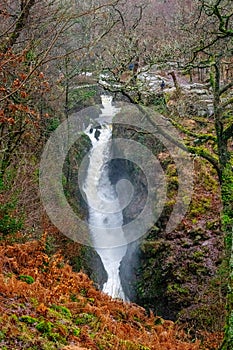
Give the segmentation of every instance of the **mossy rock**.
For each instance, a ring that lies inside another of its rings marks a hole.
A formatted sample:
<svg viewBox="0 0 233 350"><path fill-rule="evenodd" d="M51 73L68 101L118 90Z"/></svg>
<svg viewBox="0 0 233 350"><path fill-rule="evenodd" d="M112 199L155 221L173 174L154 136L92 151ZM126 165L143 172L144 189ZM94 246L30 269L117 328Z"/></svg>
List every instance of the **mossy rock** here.
<svg viewBox="0 0 233 350"><path fill-rule="evenodd" d="M19 275L18 279L20 279L22 281L26 282L27 284L31 284L35 282L33 281L35 281L33 277L28 275Z"/></svg>
<svg viewBox="0 0 233 350"><path fill-rule="evenodd" d="M66 318L68 318L68 319L72 317L71 311L67 308L63 306L59 305L57 305L53 304L51 307L51 309L57 311L58 313L59 314L60 314Z"/></svg>
<svg viewBox="0 0 233 350"><path fill-rule="evenodd" d="M38 319L35 318L27 315L24 315L20 317L19 320L28 324L34 324L38 323Z"/></svg>

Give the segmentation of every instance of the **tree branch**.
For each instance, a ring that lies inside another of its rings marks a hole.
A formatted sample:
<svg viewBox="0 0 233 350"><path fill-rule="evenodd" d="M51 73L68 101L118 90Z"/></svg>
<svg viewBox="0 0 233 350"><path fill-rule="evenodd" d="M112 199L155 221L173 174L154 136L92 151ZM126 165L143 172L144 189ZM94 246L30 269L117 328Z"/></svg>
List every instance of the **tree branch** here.
<svg viewBox="0 0 233 350"><path fill-rule="evenodd" d="M220 182L221 180L221 171L219 165L218 159L216 158L208 152L208 150L198 147L187 146L173 138L170 134L166 133L163 128L156 124L142 106L138 106L138 107L146 116L146 117L150 122L159 132L162 135L168 140L174 144L174 145L187 152L188 151L193 154L200 156L210 162L216 171Z"/></svg>
<svg viewBox="0 0 233 350"><path fill-rule="evenodd" d="M197 138L201 140L205 140L206 141L211 140L215 142L216 142L216 136L215 136L211 134L201 134L195 133L187 129L180 124L176 122L170 118L171 119L168 119L172 124L173 125L182 132L187 135L190 136Z"/></svg>
<svg viewBox="0 0 233 350"><path fill-rule="evenodd" d="M225 102L220 104L220 109L221 109L225 108L231 104L233 104L233 97L230 98L230 99Z"/></svg>
<svg viewBox="0 0 233 350"><path fill-rule="evenodd" d="M233 124L231 124L223 133L223 140L227 141L229 139L232 137L233 137Z"/></svg>
<svg viewBox="0 0 233 350"><path fill-rule="evenodd" d="M232 87L233 87L233 81L229 83L228 84L221 88L219 94L220 96Z"/></svg>
<svg viewBox="0 0 233 350"><path fill-rule="evenodd" d="M21 32L24 28L26 24L26 22L29 16L31 8L35 5L35 0L28 0L25 5L24 3L25 2L21 0L21 12L16 22L15 27L13 32L9 37L2 50L5 54L8 50L10 48L15 44Z"/></svg>

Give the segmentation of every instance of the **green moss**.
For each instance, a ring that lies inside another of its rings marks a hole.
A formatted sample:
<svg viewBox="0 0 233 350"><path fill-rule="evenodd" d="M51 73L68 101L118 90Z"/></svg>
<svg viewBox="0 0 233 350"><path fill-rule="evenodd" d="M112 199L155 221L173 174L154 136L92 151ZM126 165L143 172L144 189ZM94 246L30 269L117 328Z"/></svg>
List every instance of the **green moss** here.
<svg viewBox="0 0 233 350"><path fill-rule="evenodd" d="M24 303L20 303L16 305L19 305L17 306L23 309L27 309L27 307Z"/></svg>
<svg viewBox="0 0 233 350"><path fill-rule="evenodd" d="M173 272L174 277L178 284L179 282L179 284L184 283L191 282L192 280L192 278L190 274L189 275L189 270L187 270L187 267L183 267L178 269Z"/></svg>
<svg viewBox="0 0 233 350"><path fill-rule="evenodd" d="M111 342L115 340L117 337L115 335L108 331L107 331L102 335L101 339L98 339L97 344L98 349L103 350L108 350L110 349L115 350L111 344Z"/></svg>
<svg viewBox="0 0 233 350"><path fill-rule="evenodd" d="M166 170L167 175L170 177L175 177L179 174L177 174L177 169L175 164L171 163L172 164L168 164Z"/></svg>
<svg viewBox="0 0 233 350"><path fill-rule="evenodd" d="M141 246L141 248L142 252L146 254L148 257L151 256L153 257L160 252L162 252L169 248L170 246L169 242L161 238L160 239L151 241L144 241ZM151 261L152 263L154 262L152 261Z"/></svg>
<svg viewBox="0 0 233 350"><path fill-rule="evenodd" d="M70 300L73 302L77 302L78 300L77 295L75 294L71 294L70 296ZM79 270L78 269L78 271L79 271Z"/></svg>
<svg viewBox="0 0 233 350"><path fill-rule="evenodd" d="M64 315L63 315L60 313L52 309L48 308L47 312L47 316L50 318L57 319L57 320L61 320L61 319L63 320L65 318Z"/></svg>
<svg viewBox="0 0 233 350"><path fill-rule="evenodd" d="M47 333L47 334L51 332L54 326L51 322L48 322L44 320L40 321L36 326L36 329L42 333Z"/></svg>
<svg viewBox="0 0 233 350"><path fill-rule="evenodd" d="M16 323L18 320L18 316L14 314L12 316L11 314L11 319L15 321Z"/></svg>
<svg viewBox="0 0 233 350"><path fill-rule="evenodd" d="M189 293L189 292L188 288L182 287L180 287L182 286L176 283L170 283L172 284L168 284L167 288L167 292L168 296L170 294L175 294L179 293L177 294L188 295Z"/></svg>
<svg viewBox="0 0 233 350"><path fill-rule="evenodd" d="M198 197L198 200L193 200L191 203L189 214L190 217L194 217L195 218L197 216L202 215L208 212L211 208L211 199L207 197L201 197L203 198Z"/></svg>
<svg viewBox="0 0 233 350"><path fill-rule="evenodd" d="M31 284L35 282L33 281L35 281L33 277L28 275L20 275L18 278L23 281L27 283L27 284Z"/></svg>
<svg viewBox="0 0 233 350"><path fill-rule="evenodd" d="M33 306L33 307L37 308L39 304L38 300L35 298L31 298L30 300Z"/></svg>
<svg viewBox="0 0 233 350"><path fill-rule="evenodd" d="M123 346L124 346L125 349L130 350L135 350L136 348L135 343L132 342L127 340L120 340L119 344Z"/></svg>
<svg viewBox="0 0 233 350"><path fill-rule="evenodd" d="M203 264L203 263L193 261L189 263L189 271L193 274L197 276L200 276L208 274L208 270Z"/></svg>
<svg viewBox="0 0 233 350"><path fill-rule="evenodd" d="M193 321L195 325L193 326L200 329L206 329L210 331L211 332L215 332L221 330L222 324L222 320L220 316L219 318L219 309L220 305L216 304L212 305L200 305L202 304L197 305L194 309L189 311L189 316Z"/></svg>
<svg viewBox="0 0 233 350"><path fill-rule="evenodd" d="M179 186L179 181L178 176L173 176L169 178L168 186L167 190L168 192L171 191L177 190Z"/></svg>
<svg viewBox="0 0 233 350"><path fill-rule="evenodd" d="M81 328L75 328L72 330L74 335L78 337L81 333Z"/></svg>
<svg viewBox="0 0 233 350"><path fill-rule="evenodd" d="M161 325L165 322L164 321L161 317L157 317L154 322L155 325Z"/></svg>
<svg viewBox="0 0 233 350"><path fill-rule="evenodd" d="M80 295L84 297L88 296L87 295L87 292L89 292L85 289L81 289L80 291Z"/></svg>
<svg viewBox="0 0 233 350"><path fill-rule="evenodd" d="M120 345L124 346L124 349L131 350L150 350L150 348L141 344L137 344L134 342L126 340L120 340L119 343Z"/></svg>
<svg viewBox="0 0 233 350"><path fill-rule="evenodd" d="M197 251L196 251L192 254L192 258L197 262L199 262L203 261L204 257L205 257L205 253L203 251L199 250Z"/></svg>
<svg viewBox="0 0 233 350"><path fill-rule="evenodd" d="M206 223L206 229L209 230L216 230L220 225L219 219L218 218L216 219L211 220L207 222Z"/></svg>
<svg viewBox="0 0 233 350"><path fill-rule="evenodd" d="M1 329L0 332L0 341L3 340L4 340L5 336L5 334Z"/></svg>
<svg viewBox="0 0 233 350"><path fill-rule="evenodd" d="M46 340L45 339L41 345L41 346L40 350L57 350L58 348L57 344L51 341L48 341L47 339Z"/></svg>
<svg viewBox="0 0 233 350"><path fill-rule="evenodd" d="M181 246L184 248L190 248L191 247L193 243L190 239L186 238L183 238L181 241Z"/></svg>
<svg viewBox="0 0 233 350"><path fill-rule="evenodd" d="M54 342L58 342L63 344L67 344L67 342L65 338L66 337L61 336L59 333L55 332L51 332L47 334L48 339Z"/></svg>
<svg viewBox="0 0 233 350"><path fill-rule="evenodd" d="M20 326L20 332L19 339L22 340L22 341L28 343L26 342L31 342L33 340L34 336L31 331L27 324L25 324L21 323Z"/></svg>
<svg viewBox="0 0 233 350"><path fill-rule="evenodd" d="M75 324L78 325L88 325L86 324L90 325L96 322L97 318L94 314L88 313L82 313L84 314L80 314L78 318L75 319Z"/></svg>
<svg viewBox="0 0 233 350"><path fill-rule="evenodd" d="M95 302L95 298L87 298L87 301L90 303L94 303Z"/></svg>
<svg viewBox="0 0 233 350"><path fill-rule="evenodd" d="M72 316L72 315L69 309L63 306L59 305L57 305L53 304L51 307L51 309L56 311L58 312L67 318L71 318Z"/></svg>
<svg viewBox="0 0 233 350"><path fill-rule="evenodd" d="M52 235L48 235L46 236L45 247L45 252L48 256L52 256L55 252L56 250L55 246L56 248L56 240Z"/></svg>
<svg viewBox="0 0 233 350"><path fill-rule="evenodd" d="M176 199L175 198L172 198L167 201L166 202L164 206L163 213L164 216L168 216L170 215L174 205L175 205L176 201ZM171 196L173 197L173 195Z"/></svg>
<svg viewBox="0 0 233 350"><path fill-rule="evenodd" d="M121 310L117 310L116 313L115 319L118 321L122 321L127 319L127 317L126 313Z"/></svg>
<svg viewBox="0 0 233 350"><path fill-rule="evenodd" d="M32 317L27 315L22 315L24 316L21 316L19 320L28 324L34 324L38 322L38 319Z"/></svg>

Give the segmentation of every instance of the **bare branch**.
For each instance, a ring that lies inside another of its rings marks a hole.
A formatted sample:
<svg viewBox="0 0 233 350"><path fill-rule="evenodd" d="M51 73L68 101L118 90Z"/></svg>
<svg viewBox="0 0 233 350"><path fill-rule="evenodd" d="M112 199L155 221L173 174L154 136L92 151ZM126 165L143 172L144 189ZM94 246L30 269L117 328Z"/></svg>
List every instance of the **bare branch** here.
<svg viewBox="0 0 233 350"><path fill-rule="evenodd" d="M219 95L221 96L223 93L228 92L226 91L233 87L233 82L231 82L229 83L220 89Z"/></svg>

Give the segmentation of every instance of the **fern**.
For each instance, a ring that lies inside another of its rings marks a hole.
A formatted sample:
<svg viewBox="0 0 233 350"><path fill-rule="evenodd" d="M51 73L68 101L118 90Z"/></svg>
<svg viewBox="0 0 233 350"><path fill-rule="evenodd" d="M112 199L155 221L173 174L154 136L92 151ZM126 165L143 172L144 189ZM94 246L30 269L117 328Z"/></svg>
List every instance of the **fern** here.
<svg viewBox="0 0 233 350"><path fill-rule="evenodd" d="M0 295L5 296L0 300L1 316L0 321L1 337L2 341L1 348L4 346L19 349L31 348L38 343L40 349L51 349L60 348L64 350L72 349L67 344L81 345L81 348L97 350L101 349L142 350L196 350L201 349L199 342L189 343L187 335L179 331L174 323L154 316L152 313L148 316L143 308L136 305L117 300L113 300L108 296L95 289L93 284L85 274L73 272L70 266L64 263L64 259L60 254L49 256L45 253L46 238L44 236L40 242L36 241L23 244L17 244L10 246L0 246ZM25 283L25 279L30 281L34 283Z"/></svg>

